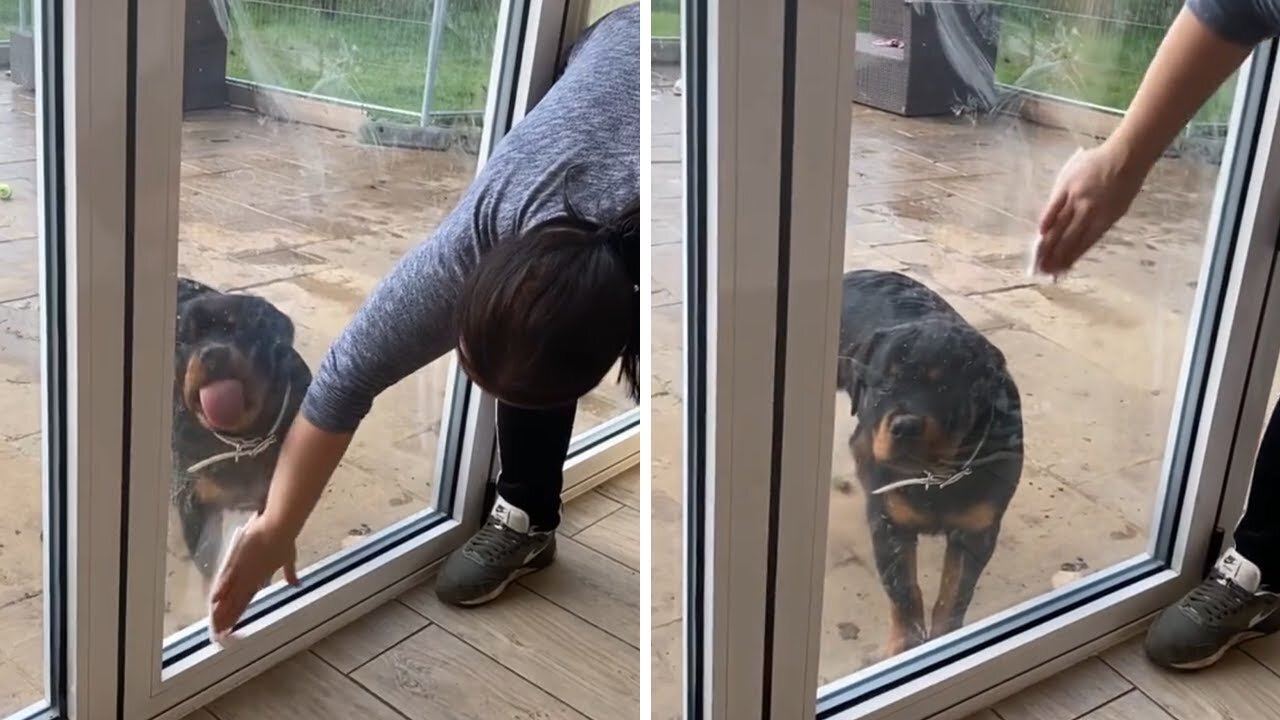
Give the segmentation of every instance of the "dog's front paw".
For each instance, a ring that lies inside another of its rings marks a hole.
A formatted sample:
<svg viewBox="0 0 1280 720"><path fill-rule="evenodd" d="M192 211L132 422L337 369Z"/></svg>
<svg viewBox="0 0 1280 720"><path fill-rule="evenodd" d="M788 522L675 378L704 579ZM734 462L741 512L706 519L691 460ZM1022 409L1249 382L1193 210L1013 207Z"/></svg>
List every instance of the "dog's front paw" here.
<svg viewBox="0 0 1280 720"><path fill-rule="evenodd" d="M926 639L926 633L922 623L913 623L907 624L891 623L889 634L885 647L886 657L892 657L923 644Z"/></svg>

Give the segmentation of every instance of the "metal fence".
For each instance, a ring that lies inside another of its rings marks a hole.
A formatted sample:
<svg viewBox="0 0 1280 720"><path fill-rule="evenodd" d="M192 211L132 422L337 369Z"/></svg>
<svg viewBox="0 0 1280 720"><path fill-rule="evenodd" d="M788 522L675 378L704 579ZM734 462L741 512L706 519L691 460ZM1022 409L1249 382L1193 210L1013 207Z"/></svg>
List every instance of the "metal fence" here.
<svg viewBox="0 0 1280 720"><path fill-rule="evenodd" d="M500 0L225 0L230 28L228 75L233 79L358 103L378 115L429 118L476 117L484 107ZM990 0L998 9L1001 26L996 76L1003 85L1113 110L1126 110L1164 33L1182 5L1181 0ZM0 43L6 39L7 29L30 23L30 0L0 0ZM678 35L680 0L652 0L656 34ZM1230 113L1230 87L1217 94L1196 117L1199 126L1225 124ZM859 0L860 25L865 27L872 0ZM966 3L972 0L929 0ZM435 74L429 82L429 65Z"/></svg>
<svg viewBox="0 0 1280 720"><path fill-rule="evenodd" d="M1000 32L995 80L1008 88L1039 93L1111 111L1126 111L1165 33L1183 5L1182 0L989 0L998 12ZM1229 119L1232 88L1230 83L1200 111L1194 124L1200 127L1222 125ZM870 0L860 0L860 4L869 9ZM944 2L967 2L971 0L940 0Z"/></svg>
<svg viewBox="0 0 1280 720"><path fill-rule="evenodd" d="M376 116L444 118L473 117L483 114L496 30L499 0L228 0L229 40L228 75L232 80L281 88L360 104Z"/></svg>
<svg viewBox="0 0 1280 720"><path fill-rule="evenodd" d="M1147 67L1166 30L1183 4L1177 0L1013 0L997 2L1001 27L996 74L998 81L1012 87L1063 97L1103 108L1122 110L1127 108Z"/></svg>
<svg viewBox="0 0 1280 720"><path fill-rule="evenodd" d="M1126 110L1167 28L1183 5L1182 0L976 0L997 6L1001 25L996 73L997 80L1007 87L1050 95L1110 110ZM1197 125L1215 125L1227 122L1231 101L1231 87L1227 87L1210 101L1197 117ZM656 33L658 13L673 15L678 28L680 0L652 0ZM868 28L872 0L859 0L859 28ZM911 0L873 0L907 6ZM975 0L924 0L930 2L967 2Z"/></svg>

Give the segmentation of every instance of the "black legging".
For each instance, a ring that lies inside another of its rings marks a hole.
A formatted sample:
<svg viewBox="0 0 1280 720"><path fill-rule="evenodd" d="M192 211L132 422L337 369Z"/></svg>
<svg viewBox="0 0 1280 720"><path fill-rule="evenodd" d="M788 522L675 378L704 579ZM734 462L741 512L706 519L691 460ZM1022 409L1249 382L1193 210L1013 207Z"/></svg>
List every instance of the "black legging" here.
<svg viewBox="0 0 1280 720"><path fill-rule="evenodd" d="M560 496L563 486L563 469L572 435L577 402L562 407L532 410L497 402L497 428L501 469L497 484L498 493L506 501L527 513L534 528L540 530L554 530L560 522Z"/></svg>
<svg viewBox="0 0 1280 720"><path fill-rule="evenodd" d="M1280 585L1280 476L1280 413L1273 410L1256 456L1245 513L1235 532L1236 549L1260 568L1264 585L1273 590Z"/></svg>

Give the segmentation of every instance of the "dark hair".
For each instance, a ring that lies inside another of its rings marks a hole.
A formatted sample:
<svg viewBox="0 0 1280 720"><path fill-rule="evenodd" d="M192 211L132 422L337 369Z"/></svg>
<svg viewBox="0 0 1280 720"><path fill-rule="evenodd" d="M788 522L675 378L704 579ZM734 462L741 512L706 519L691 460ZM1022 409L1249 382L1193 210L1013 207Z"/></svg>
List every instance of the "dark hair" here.
<svg viewBox="0 0 1280 720"><path fill-rule="evenodd" d="M587 394L598 385L616 361L621 363L620 382L626 382L632 401L639 401L640 304L639 277L640 214L638 198L612 220L598 221L582 215L569 200L566 181L563 215L543 222L492 248L480 261L466 282L458 307L459 359L463 368L476 383L508 404L530 407L562 406Z"/></svg>

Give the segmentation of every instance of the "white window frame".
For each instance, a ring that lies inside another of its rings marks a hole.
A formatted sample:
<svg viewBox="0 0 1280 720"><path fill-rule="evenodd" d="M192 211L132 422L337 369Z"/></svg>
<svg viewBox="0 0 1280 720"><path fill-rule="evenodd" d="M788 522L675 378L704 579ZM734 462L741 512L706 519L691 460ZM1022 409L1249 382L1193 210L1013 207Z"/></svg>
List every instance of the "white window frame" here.
<svg viewBox="0 0 1280 720"><path fill-rule="evenodd" d="M456 472L448 515L431 528L346 571L329 584L286 600L239 630L242 640L226 652L206 647L162 670L164 580L172 366L167 349L173 346L177 245L184 6L155 0L52 0L63 13L61 57L65 65L61 93L66 126L62 168L66 182L67 465L67 647L50 649L67 660L65 717L81 720L118 717L178 719L424 579L482 521L486 488L496 473L494 401L466 383L455 367L447 394L441 448L456 434ZM579 0L506 0L499 17L499 47L492 70L486 118L480 163L498 137L539 99L553 80L571 10L582 8ZM566 468L565 497L580 493L637 463L639 450L639 412L633 409L574 438ZM416 518L408 518L378 536L405 531ZM466 424L450 423L450 413L465 406ZM320 562L322 568L340 565L350 552ZM130 378L119 373L132 362Z"/></svg>
<svg viewBox="0 0 1280 720"><path fill-rule="evenodd" d="M834 417L836 334L845 241L855 4L850 0L687 0L684 6L686 134L686 437L685 716L693 720L757 720L813 717L876 720L959 719L1114 642L1198 581L1215 546L1215 528L1230 528L1252 461L1280 342L1276 328L1258 333L1277 266L1276 240L1280 227L1280 154L1276 129L1280 78L1274 78L1275 43L1264 46L1242 72L1218 187L1165 462L1166 477L1185 479L1175 494L1167 484L1158 500L1150 550L1161 559L1135 558L1094 574L1092 582L1064 589L974 623L942 643L949 650L973 649L939 665L932 648L919 648L853 676L860 690L877 689L846 708L831 695L847 690L849 678L820 689L817 682ZM1017 630L1002 639L981 631L996 627ZM1216 328L1216 343L1197 331L1202 324Z"/></svg>

